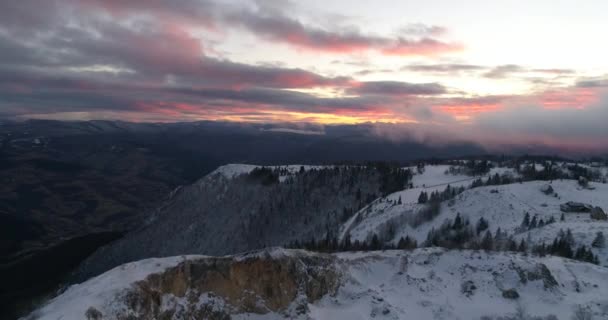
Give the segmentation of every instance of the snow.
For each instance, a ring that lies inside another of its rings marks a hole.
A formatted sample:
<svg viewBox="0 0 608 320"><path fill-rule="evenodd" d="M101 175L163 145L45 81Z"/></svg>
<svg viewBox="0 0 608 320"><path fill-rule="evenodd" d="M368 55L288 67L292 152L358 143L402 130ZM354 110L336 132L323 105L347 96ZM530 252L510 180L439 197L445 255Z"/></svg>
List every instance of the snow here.
<svg viewBox="0 0 608 320"><path fill-rule="evenodd" d="M479 319L483 316L513 316L519 307L531 316L556 315L558 319L570 319L574 306L581 305L589 308L598 319L608 319L608 248L592 248L601 261L599 266L551 256L543 257L513 253L423 248L412 251L354 252L334 253L336 267L340 270L342 284L336 293L308 304L308 313L297 315L302 319ZM482 217L489 222L489 231L495 233L498 228L519 240L524 239L536 244L552 242L561 230L570 229L576 244L589 247L597 232L603 232L608 238L608 222L592 220L587 213L564 213L565 221L560 221L560 205L569 201L582 202L608 210L608 184L592 182L593 189L581 188L575 180L556 180L551 182L535 181L469 189L441 205L441 213L435 218L414 228L405 223L398 225L393 242L407 235L422 243L432 228L437 229L447 220L459 214L474 224ZM106 313L125 306L116 298L152 273L158 273L187 259L200 259L204 256L180 256L165 258L153 258L123 265L78 285L74 285L34 313L39 319L81 319L90 305ZM390 221L405 221L424 207L416 202L420 192L442 191L447 187L468 187L477 177L447 174L448 165L427 165L420 175L413 167L412 188L396 192L369 204L344 223L339 233L342 239L348 233L352 240L366 240ZM237 262L253 258L270 259L293 258L303 255L326 255L280 248L269 249L230 256ZM228 164L213 172L230 179L251 171L260 166L244 164ZM522 274L538 271L541 266L545 266L558 284L550 287L541 279L522 280ZM553 217L557 222L529 230L519 230L526 213L546 221ZM233 315L233 319L282 319L296 316L274 313L264 315L248 314ZM288 173L279 178L283 181L300 170L301 165L267 167L284 169ZM200 302L220 306L224 302L216 297L201 295ZM182 303L177 297L163 296L162 301L167 308ZM504 299L502 291L515 288L520 296L517 300ZM462 293L462 285L470 280L476 288L470 297ZM489 175L510 173L516 175L511 168L491 168ZM542 190L548 183L555 193L546 195ZM304 170L321 169L327 166L303 166Z"/></svg>
<svg viewBox="0 0 608 320"><path fill-rule="evenodd" d="M560 204L570 201L582 202L608 209L608 184L592 183L594 190L581 188L575 180L552 181L555 195L547 195L540 191L549 182L545 181L535 181L496 186L487 186L467 190L451 201L442 203L440 215L432 221L413 228L406 224L400 226L393 241L397 241L401 237L409 236L415 238L419 243L424 241L429 231L440 227L446 219L453 219L458 213L467 218L474 224L481 217L489 221L489 230L494 233L498 227L510 234L516 234L526 213L546 221L552 217L558 222L547 226L531 230L532 240L551 242L560 229L572 228L576 234L586 234L586 236L575 237L578 245L589 245L598 230L608 236L608 222L592 220L588 214L578 214L566 213L566 222L560 222ZM404 218L398 221L404 221L423 207L416 202L421 189L415 188L401 191L390 195L383 199L379 199L360 211L341 227L341 239L349 232L352 241L369 239L374 233L381 233L379 229L389 221ZM608 252L604 250L593 250L600 256L601 264L608 265ZM435 179L429 178L422 181L433 183L440 182L440 175L433 173ZM403 204L395 204L400 196ZM575 225L569 224L573 220L577 221ZM458 186L458 183L453 183L452 186ZM528 236L525 234L518 237Z"/></svg>
<svg viewBox="0 0 608 320"><path fill-rule="evenodd" d="M213 175L220 174L226 178L231 179L243 174L249 173L259 166L247 164L228 164L219 167L209 175Z"/></svg>
<svg viewBox="0 0 608 320"><path fill-rule="evenodd" d="M33 313L34 316L41 320L47 319L52 320L60 319L65 320L79 320L83 319L86 311L90 306L96 306L101 310L110 310L121 305L115 299L121 293L130 288L133 283L145 279L148 275L160 272L176 265L183 261L190 259L203 258L204 256L189 255L164 258L153 258L125 264L115 268L99 276L93 278L83 283L74 285L70 287L64 292Z"/></svg>
<svg viewBox="0 0 608 320"><path fill-rule="evenodd" d="M449 165L426 165L425 169L422 173L418 173L415 166L410 168L414 174L412 178L413 188L407 189L393 193L384 198L377 199L375 202L365 207L348 220L342 227L340 233L340 240L349 232L353 240L364 240L371 233L367 230L375 230L385 222L393 218L406 214L412 214L421 209L423 207L417 203L419 195L423 191L430 195L434 191L442 192L448 185L451 187L469 187L473 181L479 178L479 176L473 177L465 175L454 175L446 173L450 167ZM515 174L511 168L492 168L490 172L485 177L498 173L500 175L507 173ZM365 221L355 228L356 221L362 219ZM402 205L396 204L400 198Z"/></svg>
<svg viewBox="0 0 608 320"><path fill-rule="evenodd" d="M308 301L308 313L302 314L290 308L279 313L257 314L234 314L233 319L373 319L479 319L484 316L513 316L519 307L530 316L556 315L558 319L569 319L575 306L580 305L588 307L599 320L608 317L608 283L604 280L608 275L608 268L556 257L536 257L513 253L458 250L449 251L437 248L424 248L411 251L396 250L379 252L351 252L320 256L330 259L340 273L341 284L335 294L326 295L318 301ZM87 308L93 306L104 314L120 305L120 293L134 283L152 273L157 273L186 259L200 259L199 255L158 259L151 259L124 265L70 289L34 314L41 319L82 319ZM273 259L313 254L302 250L288 250L277 248L235 256L235 260L254 256ZM199 303L209 305L219 310L225 307L231 309L220 296L201 293ZM186 306L180 298L168 294L161 297L161 310ZM503 290L515 289L520 297L516 300L503 298ZM462 288L465 283L473 284L468 295Z"/></svg>
<svg viewBox="0 0 608 320"><path fill-rule="evenodd" d="M560 319L569 319L575 304L607 303L604 294L608 292L608 286L601 280L608 270L594 265L574 262L555 257L533 258L517 254L503 253L490 254L477 251L445 251L441 249L430 248L416 250L410 253L399 251L389 251L382 253L369 253L365 255L345 253L339 255L345 268L346 283L333 298L329 296L310 306L312 319L479 319L483 316L513 315L519 304L531 315L538 316L556 315ZM537 280L523 283L515 266L524 270L533 270L542 262L550 271L560 285L546 290L543 281ZM468 297L461 292L461 285L467 281L472 281L477 289ZM502 298L502 290L516 289L521 297L516 301Z"/></svg>
<svg viewBox="0 0 608 320"><path fill-rule="evenodd" d="M290 176L295 174L301 170L303 167L305 171L312 170L318 170L328 168L333 168L334 166L306 165L298 165L298 164L278 166L263 166L247 164L228 164L219 167L210 174L210 176L219 174L228 179L232 179L239 176L243 174L247 174L254 170L254 169L263 167L271 169L283 169L287 171L287 175L281 175L278 179L282 182L286 180Z"/></svg>

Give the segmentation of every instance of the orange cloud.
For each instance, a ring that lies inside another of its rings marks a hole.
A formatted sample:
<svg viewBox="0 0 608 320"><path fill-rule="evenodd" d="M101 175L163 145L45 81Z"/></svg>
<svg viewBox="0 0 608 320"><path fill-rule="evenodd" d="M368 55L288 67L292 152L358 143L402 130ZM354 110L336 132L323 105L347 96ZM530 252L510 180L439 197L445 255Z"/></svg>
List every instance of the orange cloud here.
<svg viewBox="0 0 608 320"><path fill-rule="evenodd" d="M546 109L565 109L569 108L578 109L584 109L588 106L600 100L598 94L595 90L588 88L569 88L562 90L553 90L542 93L539 98L542 106Z"/></svg>
<svg viewBox="0 0 608 320"><path fill-rule="evenodd" d="M464 105L443 105L433 107L441 112L446 113L451 115L458 120L470 120L473 116L481 113L497 111L502 109L502 106L498 104L466 104Z"/></svg>

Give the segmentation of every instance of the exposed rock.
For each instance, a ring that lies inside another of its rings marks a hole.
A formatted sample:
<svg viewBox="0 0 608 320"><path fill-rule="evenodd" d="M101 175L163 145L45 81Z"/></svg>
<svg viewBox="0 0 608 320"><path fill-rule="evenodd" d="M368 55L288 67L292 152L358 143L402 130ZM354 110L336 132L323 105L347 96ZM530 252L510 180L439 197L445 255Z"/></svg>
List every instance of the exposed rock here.
<svg viewBox="0 0 608 320"><path fill-rule="evenodd" d="M551 185L547 184L546 184L542 186L540 190L545 194L548 195L550 195L554 193L554 190Z"/></svg>
<svg viewBox="0 0 608 320"><path fill-rule="evenodd" d="M86 316L87 320L101 320L103 316L101 312L93 307L89 307L85 313L85 318Z"/></svg>
<svg viewBox="0 0 608 320"><path fill-rule="evenodd" d="M549 270L545 264L541 263L536 266L535 270L528 271L527 276L528 281L542 280L545 289L550 289L558 286L558 283Z"/></svg>
<svg viewBox="0 0 608 320"><path fill-rule="evenodd" d="M583 213L590 212L593 208L593 206L583 203L570 201L568 202L560 205L560 210L564 212L572 212Z"/></svg>
<svg viewBox="0 0 608 320"><path fill-rule="evenodd" d="M467 281L465 281L461 286L461 291L464 295L468 297L472 296L477 288L474 283L473 281L469 280Z"/></svg>
<svg viewBox="0 0 608 320"><path fill-rule="evenodd" d="M286 256L273 259L253 255L236 261L229 257L208 258L196 260L188 260L161 273L151 275L144 280L136 283L135 289L125 296L129 309L134 310L145 319L155 319L174 318L177 313L184 319L197 319L201 318L224 319L232 313L247 313L264 314L270 312L284 312L300 296L305 297L304 301L313 302L328 294L332 294L337 290L339 279L332 256L326 255L303 255L294 257ZM303 312L300 306L294 306L297 312Z"/></svg>
<svg viewBox="0 0 608 320"><path fill-rule="evenodd" d="M502 292L502 296L507 299L518 299L520 295L519 294L515 289L507 289Z"/></svg>
<svg viewBox="0 0 608 320"><path fill-rule="evenodd" d="M604 212L602 208L598 207L594 207L591 211L590 216L592 219L597 220L608 220L608 215Z"/></svg>

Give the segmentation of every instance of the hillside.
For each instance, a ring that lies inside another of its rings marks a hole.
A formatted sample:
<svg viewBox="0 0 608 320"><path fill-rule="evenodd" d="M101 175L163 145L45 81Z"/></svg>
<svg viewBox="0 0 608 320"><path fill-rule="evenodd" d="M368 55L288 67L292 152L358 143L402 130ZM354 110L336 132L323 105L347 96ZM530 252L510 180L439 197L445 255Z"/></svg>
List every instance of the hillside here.
<svg viewBox="0 0 608 320"><path fill-rule="evenodd" d="M598 231L608 235L608 222L591 219L589 213L563 213L559 206L570 201L579 202L602 208L608 208L608 184L600 183L591 183L589 188L582 188L575 180L531 181L501 185L482 186L470 189L472 178L466 180L461 176L446 175L447 166L427 166L426 172L413 176L414 188L406 189L378 199L352 217L342 225L340 235L342 241L348 233L352 241L368 241L375 234L383 237L383 241L396 243L400 238L408 236L423 244L430 231L440 229L446 222L453 221L457 215L468 220L474 227L481 217L489 224L486 230L494 234L499 229L507 237L511 236L518 241L523 239L533 244L549 244L557 237L561 230L571 229L576 246L584 245L590 247ZM450 200L441 202L437 216L427 221L417 222L416 217L427 205L416 202L420 192L444 191L448 184L454 189L465 185L467 189ZM521 225L527 213L531 220L544 221L542 226L522 230ZM608 250L604 248L594 248L594 253L598 255L601 264L608 265ZM487 176L491 176L497 172L509 172L507 168L494 168ZM547 194L541 190L550 185L554 192ZM421 185L420 181L424 182L428 187ZM544 222L555 221L549 225ZM562 213L565 220L561 221Z"/></svg>
<svg viewBox="0 0 608 320"><path fill-rule="evenodd" d="M608 286L604 280L608 275L608 269L593 265L555 257L542 258L510 253L491 253L480 251L449 251L433 248L409 251L361 252L331 254L317 254L299 250L272 249L233 256L217 257L187 256L145 260L123 265L81 284L70 287L67 291L30 315L27 319L53 320L89 319L179 319L201 318L218 319L453 319L497 319L503 317L545 319L569 319L576 310L600 318L608 317Z"/></svg>
<svg viewBox="0 0 608 320"><path fill-rule="evenodd" d="M271 246L281 246L295 240L320 239L329 234L337 234L339 225L360 208L383 194L402 188L408 179L408 171L397 168L383 167L341 166L318 167L312 166L297 166L261 168L247 165L227 165L220 168L193 184L179 189L172 197L150 216L148 223L125 237L99 250L82 264L74 276L74 281L81 281L123 263L152 257L178 255L186 253L219 255L236 253Z"/></svg>

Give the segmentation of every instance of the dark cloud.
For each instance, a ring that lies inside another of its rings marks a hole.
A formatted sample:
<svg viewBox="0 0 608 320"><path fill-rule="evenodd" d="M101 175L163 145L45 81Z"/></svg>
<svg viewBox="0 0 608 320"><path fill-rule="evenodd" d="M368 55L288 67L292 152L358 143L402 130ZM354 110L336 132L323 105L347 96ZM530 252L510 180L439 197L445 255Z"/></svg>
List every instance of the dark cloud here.
<svg viewBox="0 0 608 320"><path fill-rule="evenodd" d="M595 88L608 87L608 78L597 78L593 79L582 79L576 82L576 86L582 88Z"/></svg>
<svg viewBox="0 0 608 320"><path fill-rule="evenodd" d="M255 1L253 7L228 5L220 2L188 0L181 0L177 2L157 0L148 2L140 0L122 1L84 0L83 3L102 9L114 15L127 15L133 13L154 15L162 21L178 21L215 28L219 26L246 30L264 39L282 43L301 49L333 53L349 53L372 50L391 55L434 55L462 49L460 45L444 42L434 37L446 32L445 28L437 26L427 26L423 24L415 24L402 28L398 36L394 38L364 34L353 27L346 28L333 25L331 29L322 29L308 25L287 13L293 6L289 2L263 1Z"/></svg>
<svg viewBox="0 0 608 320"><path fill-rule="evenodd" d="M448 92L446 88L437 83L425 83L419 84L395 81L374 81L372 82L362 82L355 86L349 89L349 93L364 95L412 96L417 95L440 95Z"/></svg>
<svg viewBox="0 0 608 320"><path fill-rule="evenodd" d="M505 78L509 76L514 73L518 73L526 71L527 70L523 67L518 65L510 64L507 65L503 65L495 67L490 70L483 75L488 78L498 79Z"/></svg>
<svg viewBox="0 0 608 320"><path fill-rule="evenodd" d="M576 73L574 70L569 69L549 68L551 69L532 68L528 68L523 66L512 64L507 64L494 67L489 70L483 75L488 78L499 79L506 78L515 74L533 73L537 73L556 76L572 75Z"/></svg>

